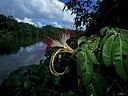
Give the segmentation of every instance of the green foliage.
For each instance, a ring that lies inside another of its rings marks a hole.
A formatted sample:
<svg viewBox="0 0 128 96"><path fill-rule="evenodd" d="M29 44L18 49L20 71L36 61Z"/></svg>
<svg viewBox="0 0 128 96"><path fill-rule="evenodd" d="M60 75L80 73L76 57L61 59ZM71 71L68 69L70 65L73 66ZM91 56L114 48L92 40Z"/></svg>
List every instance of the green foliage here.
<svg viewBox="0 0 128 96"><path fill-rule="evenodd" d="M0 15L0 51L1 49L0 54L8 54L17 52L20 48L22 45L23 47L37 42L38 40L39 42L39 28L34 27L34 25L32 25L20 22L19 24L12 16L9 16L7 17L1 14Z"/></svg>
<svg viewBox="0 0 128 96"><path fill-rule="evenodd" d="M32 65L26 66L21 67L10 73L10 74L7 80L5 80L5 81L1 87L3 88L3 93L4 91L3 95L6 94L6 96L52 96L50 95L54 94L54 91L56 89L52 89L52 86L56 86L60 87L61 82L60 81L60 77L53 76L51 75L49 70L47 66L48 66L48 58L43 64L39 65L34 65L36 64ZM9 95L8 92L11 92Z"/></svg>
<svg viewBox="0 0 128 96"><path fill-rule="evenodd" d="M114 73L109 73L109 76L107 73L107 77L101 70L102 66L104 65L109 68L112 66L116 67L110 70L115 70L115 72L114 74L118 74L119 75L115 78L117 79L127 81L128 77L127 76L127 66L128 64L125 62L127 62L128 52L126 48L128 48L128 34L127 36L128 31L123 29L104 27L106 28L102 28L100 32L101 36L100 37L94 36L90 36L89 38L82 36L82 37L78 39L78 46L76 54L77 60L77 67L79 79L78 85L79 84L81 88L81 86L85 86L86 87L86 91L88 96L94 95L95 96L103 96L106 94L108 86L111 80L110 74L112 74ZM103 70L107 69L105 68L105 66ZM116 94L118 93L113 93ZM105 72L107 72L106 70ZM121 84L120 86L122 86ZM114 78L113 79L114 81Z"/></svg>
<svg viewBox="0 0 128 96"><path fill-rule="evenodd" d="M93 66L92 62L90 62L89 58L87 56L86 52L81 51L77 53L78 63L77 65L78 75L79 76L81 81L83 84L84 85L86 86L90 81L92 77L93 71Z"/></svg>
<svg viewBox="0 0 128 96"><path fill-rule="evenodd" d="M106 66L110 66L108 65L112 63L112 52L111 54L112 50L114 38L114 35L113 35L109 37L106 41L103 47L103 53L102 51L103 56L103 60L106 65Z"/></svg>
<svg viewBox="0 0 128 96"><path fill-rule="evenodd" d="M128 4L128 0L104 0L101 2L97 2L97 5L92 6L92 0L70 0L65 4L69 10L71 8L72 14L76 14L75 21L75 25L79 30L82 26L86 25L86 29L87 29L85 34L91 34L91 36L88 35L88 37L83 36L79 38L77 44L78 45L72 57L70 54L61 54L61 60L56 58L55 62L56 66L55 67L58 72L62 72L66 69L66 73L62 76L55 76L51 74L48 67L49 61L49 57L52 54L48 54L47 58L43 64L37 65L33 65L21 67L15 71L11 72L7 80L1 85L0 92L0 96L122 96L127 96L128 94L128 63L128 32L126 29L128 29L128 13L123 11L128 9L127 2ZM0 14L0 44L3 49L8 48L11 46L14 48L16 47L14 45L10 45L10 43L15 41L18 42L21 41L21 43L24 42L23 37L36 37L44 35L49 36L57 37L63 29L55 28L49 25L43 27L39 29L31 25L22 23L18 23L13 17L7 17ZM100 33L97 35L93 35L92 34ZM104 27L106 26L112 26L110 27ZM114 28L118 26L120 28ZM119 29L123 27L124 29ZM50 52L54 50L50 50ZM13 44L19 44L15 43Z"/></svg>
<svg viewBox="0 0 128 96"><path fill-rule="evenodd" d="M39 65L35 65L23 66L12 72L10 74L8 78L1 86L0 94L1 92L7 93L8 94L5 96L86 96L111 96L116 95L114 96L119 96L119 94L122 94L126 96L128 93L127 81L128 77L127 75L128 73L128 50L127 52L128 44L128 31L123 29L107 27L104 27L100 32L100 36L93 35L89 37L85 37L83 36L78 39L78 46L75 51L75 52L71 58L71 55L66 53L61 54L61 58L55 58L55 67L58 72L63 72L61 71L66 70L65 74L61 76L55 76L50 73L49 66L48 68L50 57L48 56L52 54L48 55L46 60L41 64ZM9 92L10 95L8 95Z"/></svg>
<svg viewBox="0 0 128 96"><path fill-rule="evenodd" d="M110 34L108 38L106 38L106 40L103 46L103 52L102 50L103 59L104 63L108 66L110 66L110 64L114 64L115 67L117 72L121 78L125 80L125 81L127 80L127 76L125 72L124 63L123 63L125 59L124 60L123 55L124 55L128 56L127 55L126 47L128 46L127 42L128 44L127 38L128 38L125 34L127 33L123 34L124 32L124 30L116 28L117 29L110 28L112 29L108 28L103 32L105 32L106 30L106 33ZM109 30L111 31L107 31L108 30ZM126 33L126 30L125 31Z"/></svg>
<svg viewBox="0 0 128 96"><path fill-rule="evenodd" d="M85 34L89 36L92 34L99 34L101 29L104 27L108 26L115 27L123 28L128 30L128 21L127 16L128 18L128 13L126 12L124 12L124 10L128 10L128 0L68 0L65 4L69 10L70 9L72 12L72 14L76 14L74 19L75 19L74 25L78 28L82 28L80 27L84 25L86 26L86 32ZM96 4L95 4L91 2L96 2Z"/></svg>
<svg viewBox="0 0 128 96"><path fill-rule="evenodd" d="M81 26L87 25L88 26L91 21L92 23L92 19L89 17L95 14L94 13L97 11L98 7L98 1L97 4L93 4L94 1L92 0L82 0L84 1L80 0L82 1L78 0L67 0L69 1L65 3L65 6L63 10L67 7L67 8L71 10L73 12L70 14L74 14L77 16L73 19L75 20L74 25L77 27L75 28L81 29Z"/></svg>

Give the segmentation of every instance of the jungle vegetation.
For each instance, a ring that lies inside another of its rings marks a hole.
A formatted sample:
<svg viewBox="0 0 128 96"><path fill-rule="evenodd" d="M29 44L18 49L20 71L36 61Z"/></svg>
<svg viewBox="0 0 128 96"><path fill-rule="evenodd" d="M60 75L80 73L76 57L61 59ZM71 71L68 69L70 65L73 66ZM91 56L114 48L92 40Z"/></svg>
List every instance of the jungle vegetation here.
<svg viewBox="0 0 128 96"><path fill-rule="evenodd" d="M1 91L2 96L127 96L128 94L128 49L127 51L128 45L128 13L123 10L128 10L128 0L96 0L99 2L92 6L93 0L69 0L65 5L68 9L72 11L72 14L76 14L75 20L74 24L79 31L83 25L86 25L86 29L84 33L79 36L69 40L61 42L65 44L64 48L62 47L58 47L47 50L46 54L47 58L44 62L39 65L33 65L21 67L14 71L10 73L9 78L2 83L1 87Z"/></svg>
<svg viewBox="0 0 128 96"><path fill-rule="evenodd" d="M42 28L36 27L33 25L26 23L21 22L17 22L17 20L15 20L13 16L7 16L0 14L0 51L1 49L0 53L1 55L4 54L8 54L15 53L21 48L19 47L24 47L35 43L41 41L42 41L42 37L43 35L50 36L55 36L52 34L59 34L66 29L58 28L54 27L50 25L43 26Z"/></svg>

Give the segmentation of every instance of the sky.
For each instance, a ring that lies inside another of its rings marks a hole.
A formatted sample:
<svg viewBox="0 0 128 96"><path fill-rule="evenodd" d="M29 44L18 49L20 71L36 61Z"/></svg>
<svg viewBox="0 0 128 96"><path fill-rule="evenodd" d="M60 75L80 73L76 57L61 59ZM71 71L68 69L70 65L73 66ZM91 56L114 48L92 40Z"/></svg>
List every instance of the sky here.
<svg viewBox="0 0 128 96"><path fill-rule="evenodd" d="M60 28L64 27L68 28L69 26L69 28L73 27L73 23L74 23L73 19L75 16L76 15L71 15L71 11L69 10L65 10L63 13L62 10L64 6L64 3L68 1L69 0L0 0L0 14L5 14L3 15L9 16L9 15L14 17L18 22L23 22L35 25L35 26L40 27L47 25L52 25L56 27L62 27Z"/></svg>

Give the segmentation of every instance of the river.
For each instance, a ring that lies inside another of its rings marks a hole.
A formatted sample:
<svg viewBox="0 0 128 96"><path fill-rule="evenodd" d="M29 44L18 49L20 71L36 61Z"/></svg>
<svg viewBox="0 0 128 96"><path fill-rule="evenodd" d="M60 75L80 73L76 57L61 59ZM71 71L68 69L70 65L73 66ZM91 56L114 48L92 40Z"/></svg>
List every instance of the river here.
<svg viewBox="0 0 128 96"><path fill-rule="evenodd" d="M0 85L3 81L3 80L7 78L10 72L21 66L24 66L34 64L39 64L40 60L44 60L47 58L43 55L45 54L46 45L41 42L39 42L35 44L30 46L25 47L21 47L19 51L15 54L6 55L0 56Z"/></svg>

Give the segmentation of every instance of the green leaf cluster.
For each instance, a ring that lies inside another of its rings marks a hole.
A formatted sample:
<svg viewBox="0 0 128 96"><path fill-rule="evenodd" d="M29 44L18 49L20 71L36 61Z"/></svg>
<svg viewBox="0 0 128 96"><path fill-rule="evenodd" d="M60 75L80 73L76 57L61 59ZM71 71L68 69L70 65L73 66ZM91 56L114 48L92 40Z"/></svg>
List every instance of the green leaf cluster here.
<svg viewBox="0 0 128 96"><path fill-rule="evenodd" d="M127 70L125 68L127 65L127 63L126 63L128 59L127 60L128 52L127 50L128 46L128 32L127 30L115 28L116 29L112 28L105 28L105 30L101 30L101 34L102 33L107 35L103 38L103 41L102 39L103 45L102 54L104 63L106 66L110 66L110 65L114 64L116 71L120 77L121 78L126 81L128 79L127 74ZM124 58L125 57L127 58Z"/></svg>
<svg viewBox="0 0 128 96"><path fill-rule="evenodd" d="M92 35L89 37L83 36L79 38L78 37L77 45L78 45L73 54L73 55L66 53L59 54L55 59L55 67L58 72L63 72L64 70L66 71L64 75L60 76L55 76L51 74L48 66L50 61L51 51L51 49L49 53L49 54L44 62L39 65L33 65L25 66L21 67L14 71L10 73L9 78L4 82L2 86L1 86L4 91L2 92L4 92L12 94L8 96L86 96L118 96L121 94L125 96L127 96L128 94L128 89L127 85L128 81L127 82L128 76L128 49L127 51L128 45L128 31L124 29L108 27L106 27L101 29L100 34L101 35ZM60 57L59 55L61 55L61 59Z"/></svg>

